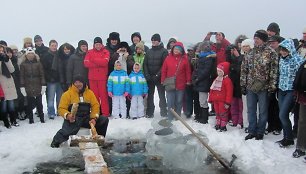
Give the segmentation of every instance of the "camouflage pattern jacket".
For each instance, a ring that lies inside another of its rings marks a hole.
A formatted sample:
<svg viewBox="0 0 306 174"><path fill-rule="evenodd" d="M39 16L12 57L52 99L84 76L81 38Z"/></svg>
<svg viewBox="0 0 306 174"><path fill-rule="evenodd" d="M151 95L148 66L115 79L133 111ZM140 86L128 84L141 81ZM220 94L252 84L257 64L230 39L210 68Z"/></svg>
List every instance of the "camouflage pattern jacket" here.
<svg viewBox="0 0 306 174"><path fill-rule="evenodd" d="M276 52L270 47L265 44L264 45L255 47L251 50L249 54L245 55L243 62L242 60L241 71L240 84L242 88L250 90L254 81L258 80L264 83L265 84L263 88L263 90L268 90L268 92L273 92L277 89L278 75L278 56Z"/></svg>

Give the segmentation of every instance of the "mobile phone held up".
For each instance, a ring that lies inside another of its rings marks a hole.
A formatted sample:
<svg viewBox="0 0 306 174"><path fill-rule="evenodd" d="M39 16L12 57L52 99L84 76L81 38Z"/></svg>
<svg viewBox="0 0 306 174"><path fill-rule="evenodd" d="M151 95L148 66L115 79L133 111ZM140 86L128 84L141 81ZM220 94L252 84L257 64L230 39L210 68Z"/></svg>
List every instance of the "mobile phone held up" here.
<svg viewBox="0 0 306 174"><path fill-rule="evenodd" d="M218 33L216 32L210 32L211 35L216 35Z"/></svg>

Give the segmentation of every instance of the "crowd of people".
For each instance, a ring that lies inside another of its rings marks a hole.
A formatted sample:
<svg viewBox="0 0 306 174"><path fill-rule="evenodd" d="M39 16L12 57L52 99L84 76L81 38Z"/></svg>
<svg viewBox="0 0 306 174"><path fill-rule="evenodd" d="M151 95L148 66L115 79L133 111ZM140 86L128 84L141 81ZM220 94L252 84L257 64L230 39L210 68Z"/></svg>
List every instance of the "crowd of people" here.
<svg viewBox="0 0 306 174"><path fill-rule="evenodd" d="M232 44L226 39L224 32L208 32L203 41L190 45L185 49L184 45L176 38L170 38L165 48L160 35L155 33L151 38L152 48L145 45L139 32L135 32L131 36L132 45L120 40L120 34L116 32L109 33L105 47L101 37L96 37L93 41L93 48L88 51L88 43L84 40L80 40L76 48L67 42L58 47L57 40L49 40L49 47L44 46L41 36L37 35L33 38L25 37L23 47L20 51L15 45L8 46L4 40L0 41L0 78L1 118L8 129L14 126L19 126L17 119L22 120L28 119L30 124L34 123L33 112L35 107L41 123L45 123L45 117L43 111L42 96L46 93L47 109L47 116L51 119L58 115L62 116L65 120L62 128L56 135L51 146L56 148L72 134L76 134L81 126L89 127L89 123L104 125L96 130L105 137L109 117L115 119L137 119L142 117L151 118L155 115L154 94L157 87L159 99L160 115L171 120L175 118L168 109L173 108L178 115L184 114L188 120L193 117L196 122L207 124L209 116L216 115L215 129L221 132L227 131L227 125L243 129L247 133L245 140L253 139L262 140L266 134L270 133L276 135L283 133L283 139L276 142L283 148L294 144L297 137L296 148L293 157L305 156L306 146L306 67L305 63L306 53L306 27L303 31L302 40L281 37L279 24L273 22L269 24L266 30L257 30L251 38L240 34ZM79 103L80 107L77 116L72 115L71 107L74 103ZM247 107L248 128L243 123L243 107ZM290 113L294 113L294 120L293 127L289 117ZM242 95L246 95L246 104L242 99ZM215 36L215 42L211 41L211 36ZM209 112L209 102L212 106Z"/></svg>

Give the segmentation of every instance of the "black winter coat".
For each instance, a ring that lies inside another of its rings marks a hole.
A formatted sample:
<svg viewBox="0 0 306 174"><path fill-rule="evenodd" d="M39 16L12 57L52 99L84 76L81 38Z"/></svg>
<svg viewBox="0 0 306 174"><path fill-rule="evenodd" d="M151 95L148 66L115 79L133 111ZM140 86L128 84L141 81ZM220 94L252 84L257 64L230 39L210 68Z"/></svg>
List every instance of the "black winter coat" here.
<svg viewBox="0 0 306 174"><path fill-rule="evenodd" d="M168 55L168 51L165 49L163 44L162 43L158 46L152 46L152 48L148 50L148 51L145 56L143 66L144 70L144 74L147 81L156 81L156 80L160 82L161 73L161 69L164 61L165 59Z"/></svg>
<svg viewBox="0 0 306 174"><path fill-rule="evenodd" d="M12 74L13 78L14 78L15 86L17 91L19 90L20 92L20 71L18 63L18 58L13 56L11 59L11 61L13 65L15 70Z"/></svg>
<svg viewBox="0 0 306 174"><path fill-rule="evenodd" d="M298 92L301 93L302 93L306 94L306 61L302 64L301 64L296 74L296 76L293 83L293 89Z"/></svg>
<svg viewBox="0 0 306 174"><path fill-rule="evenodd" d="M199 58L197 62L197 66L195 66L192 77L192 82L194 86L194 90L200 92L208 92L210 91L210 87L214 79L214 72L215 66L214 68L215 57L202 57L204 58Z"/></svg>
<svg viewBox="0 0 306 174"><path fill-rule="evenodd" d="M112 47L110 43L107 43L106 48L109 52L110 53L110 57L114 56L112 55L116 53L119 48L119 43L114 47Z"/></svg>
<svg viewBox="0 0 306 174"><path fill-rule="evenodd" d="M44 44L41 45L43 46L37 47L39 46L35 46L35 53L41 58L43 55L47 54L47 53L49 49L48 47L44 46Z"/></svg>
<svg viewBox="0 0 306 174"><path fill-rule="evenodd" d="M70 49L70 54L68 54L68 55L64 53L64 45L60 46L59 50L58 48L58 53L55 57L52 65L52 69L58 72L59 73L60 81L61 84L66 84L66 77L67 79L66 71L67 73L66 69L68 64L68 61L71 55L75 52L75 48L71 45L69 43Z"/></svg>
<svg viewBox="0 0 306 174"><path fill-rule="evenodd" d="M87 84L88 82L88 70L84 65L84 61L86 53L81 51L79 48L77 48L75 54L72 54L69 59L67 64L66 71L66 84L70 85L72 82L74 77L78 76L79 75L83 76Z"/></svg>
<svg viewBox="0 0 306 174"><path fill-rule="evenodd" d="M232 81L233 85L233 97L237 98L241 98L242 96L240 82L241 71L241 67L243 56L241 55L237 57L236 57L233 55L227 57L227 60L230 64L230 71L229 76Z"/></svg>
<svg viewBox="0 0 306 174"><path fill-rule="evenodd" d="M57 52L54 54L49 51L41 57L40 60L42 64L44 70L46 82L53 83L60 82L60 79L58 70L56 70L52 69L53 62L58 53Z"/></svg>

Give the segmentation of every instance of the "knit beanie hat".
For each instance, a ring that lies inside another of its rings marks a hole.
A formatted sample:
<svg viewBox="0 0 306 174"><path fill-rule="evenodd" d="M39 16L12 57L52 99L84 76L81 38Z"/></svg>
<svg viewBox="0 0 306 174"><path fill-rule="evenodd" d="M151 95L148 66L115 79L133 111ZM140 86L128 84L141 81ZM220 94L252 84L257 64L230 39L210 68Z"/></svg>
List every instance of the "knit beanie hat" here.
<svg viewBox="0 0 306 174"><path fill-rule="evenodd" d="M250 39L245 39L243 42L242 40L241 47L245 46L249 46L252 50L254 47L254 41Z"/></svg>
<svg viewBox="0 0 306 174"><path fill-rule="evenodd" d="M79 48L83 45L89 46L88 45L88 43L84 40L80 40L78 43L78 48Z"/></svg>
<svg viewBox="0 0 306 174"><path fill-rule="evenodd" d="M42 37L40 35L36 35L35 37L34 35L34 42L38 41L42 41Z"/></svg>
<svg viewBox="0 0 306 174"><path fill-rule="evenodd" d="M254 37L257 37L263 41L263 42L267 42L268 38L268 35L266 31L264 30L257 30L254 35Z"/></svg>
<svg viewBox="0 0 306 174"><path fill-rule="evenodd" d="M0 40L0 45L7 46L7 42L3 40Z"/></svg>
<svg viewBox="0 0 306 174"><path fill-rule="evenodd" d="M80 94L84 92L87 86L85 79L82 75L76 75L73 79L72 84L73 84L77 81L81 82L82 84L83 82L83 87L79 92Z"/></svg>
<svg viewBox="0 0 306 174"><path fill-rule="evenodd" d="M144 44L141 40L140 42L136 44L135 49L135 51L138 47L139 48L143 51L144 51Z"/></svg>
<svg viewBox="0 0 306 174"><path fill-rule="evenodd" d="M159 34L155 33L157 34L155 34L151 37L151 41L156 41L161 42L161 38Z"/></svg>
<svg viewBox="0 0 306 174"><path fill-rule="evenodd" d="M28 37L25 37L23 40L25 45L25 43L32 43L32 38Z"/></svg>
<svg viewBox="0 0 306 174"><path fill-rule="evenodd" d="M230 64L229 62L221 62L223 63L219 63L217 66L217 70L221 70L224 74L224 75L228 75L229 74Z"/></svg>
<svg viewBox="0 0 306 174"><path fill-rule="evenodd" d="M73 83L76 83L74 82L79 81L83 83L84 85L86 83L84 77L81 75L76 75L73 79Z"/></svg>
<svg viewBox="0 0 306 174"><path fill-rule="evenodd" d="M177 45L173 47L179 50L181 54L185 51L184 50L181 46Z"/></svg>
<svg viewBox="0 0 306 174"><path fill-rule="evenodd" d="M303 31L303 33L306 33L306 26Z"/></svg>
<svg viewBox="0 0 306 174"><path fill-rule="evenodd" d="M96 37L94 40L94 44L99 43L103 44L102 43L102 39L100 37Z"/></svg>
<svg viewBox="0 0 306 174"><path fill-rule="evenodd" d="M131 40L133 43L133 38L136 37L138 37L141 41L141 36L139 32L134 32L131 36Z"/></svg>
<svg viewBox="0 0 306 174"><path fill-rule="evenodd" d="M276 35L280 35L280 29L278 24L274 22L272 22L272 24L271 22L267 28L267 31L271 31L276 33Z"/></svg>

